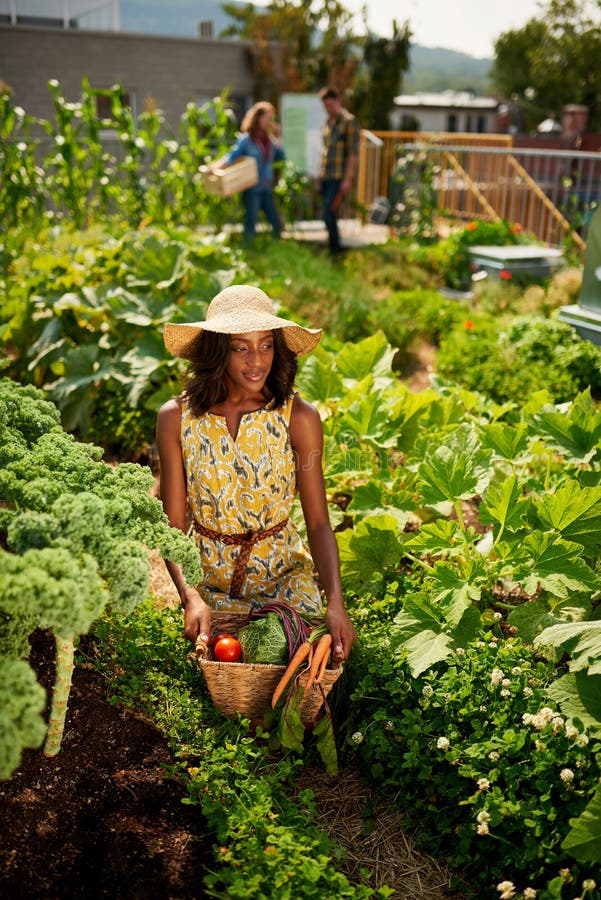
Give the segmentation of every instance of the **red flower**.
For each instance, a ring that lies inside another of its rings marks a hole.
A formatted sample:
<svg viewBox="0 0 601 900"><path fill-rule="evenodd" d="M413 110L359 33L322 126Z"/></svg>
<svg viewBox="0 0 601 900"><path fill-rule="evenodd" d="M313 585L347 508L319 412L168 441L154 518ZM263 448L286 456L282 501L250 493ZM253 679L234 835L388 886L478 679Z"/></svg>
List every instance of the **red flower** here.
<svg viewBox="0 0 601 900"><path fill-rule="evenodd" d="M509 270L505 269L502 269L499 273L499 277L504 280L511 280L512 278L512 274Z"/></svg>
<svg viewBox="0 0 601 900"><path fill-rule="evenodd" d="M514 234L519 234L523 231L521 224L519 223L514 223L511 227L510 231Z"/></svg>
<svg viewBox="0 0 601 900"><path fill-rule="evenodd" d="M463 327L467 330L473 330L475 326L474 325L473 321L472 321L468 319L463 323Z"/></svg>
<svg viewBox="0 0 601 900"><path fill-rule="evenodd" d="M470 231L474 231L477 227L477 223L475 222L471 222L466 226L466 230Z"/></svg>

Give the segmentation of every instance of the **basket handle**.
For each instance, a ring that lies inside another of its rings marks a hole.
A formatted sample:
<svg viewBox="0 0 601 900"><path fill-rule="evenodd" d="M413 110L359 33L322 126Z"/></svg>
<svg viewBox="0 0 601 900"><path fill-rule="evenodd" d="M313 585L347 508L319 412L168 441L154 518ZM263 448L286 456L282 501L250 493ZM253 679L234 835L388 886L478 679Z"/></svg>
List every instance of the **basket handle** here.
<svg viewBox="0 0 601 900"><path fill-rule="evenodd" d="M203 659L208 656L209 650L209 646L198 636L195 642L195 650L196 654L199 659Z"/></svg>

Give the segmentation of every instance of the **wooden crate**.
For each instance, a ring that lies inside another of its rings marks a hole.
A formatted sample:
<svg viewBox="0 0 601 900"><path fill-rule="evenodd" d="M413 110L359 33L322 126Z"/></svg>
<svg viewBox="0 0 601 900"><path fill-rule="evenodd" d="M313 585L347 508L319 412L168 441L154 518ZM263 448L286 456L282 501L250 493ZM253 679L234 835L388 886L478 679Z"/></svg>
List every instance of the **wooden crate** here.
<svg viewBox="0 0 601 900"><path fill-rule="evenodd" d="M207 169L204 173L204 188L210 193L226 197L247 189L258 183L258 169L256 161L253 157L242 157L227 168L213 170Z"/></svg>

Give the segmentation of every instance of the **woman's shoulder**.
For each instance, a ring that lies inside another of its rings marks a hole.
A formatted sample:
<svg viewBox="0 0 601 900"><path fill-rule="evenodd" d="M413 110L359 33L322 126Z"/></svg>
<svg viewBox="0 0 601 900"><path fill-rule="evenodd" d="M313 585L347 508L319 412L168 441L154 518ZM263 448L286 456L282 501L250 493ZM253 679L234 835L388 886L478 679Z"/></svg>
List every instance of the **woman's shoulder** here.
<svg viewBox="0 0 601 900"><path fill-rule="evenodd" d="M159 426L162 424L167 425L181 422L183 404L183 400L181 396L174 397L167 401L159 408L158 415L158 420Z"/></svg>
<svg viewBox="0 0 601 900"><path fill-rule="evenodd" d="M297 423L301 426L309 426L317 424L321 425L321 419L317 410L313 405L301 397L299 393L295 392L292 397L291 403L292 405L290 421Z"/></svg>

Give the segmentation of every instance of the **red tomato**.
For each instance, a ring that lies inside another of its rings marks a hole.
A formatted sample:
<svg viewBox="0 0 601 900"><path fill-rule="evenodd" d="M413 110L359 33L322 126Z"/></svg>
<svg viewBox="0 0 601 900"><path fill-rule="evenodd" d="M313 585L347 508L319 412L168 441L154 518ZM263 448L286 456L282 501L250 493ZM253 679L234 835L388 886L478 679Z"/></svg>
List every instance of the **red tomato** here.
<svg viewBox="0 0 601 900"><path fill-rule="evenodd" d="M218 633L212 637L211 642L211 646L214 647L221 639L226 638L235 638L235 636L230 633L221 632L223 633Z"/></svg>
<svg viewBox="0 0 601 900"><path fill-rule="evenodd" d="M213 651L216 660L223 662L236 662L240 660L242 653L242 648L240 642L234 637L226 635L216 642L214 646Z"/></svg>

